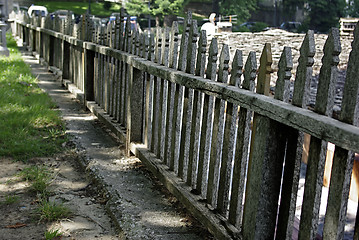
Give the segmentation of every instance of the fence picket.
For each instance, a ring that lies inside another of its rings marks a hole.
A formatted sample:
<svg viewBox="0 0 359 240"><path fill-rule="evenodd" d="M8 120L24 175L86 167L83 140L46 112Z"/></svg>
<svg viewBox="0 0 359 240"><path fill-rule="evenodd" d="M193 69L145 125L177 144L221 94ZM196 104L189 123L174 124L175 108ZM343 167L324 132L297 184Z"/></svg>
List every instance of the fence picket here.
<svg viewBox="0 0 359 240"><path fill-rule="evenodd" d="M198 160L200 137L200 132L199 130L201 126L201 114L203 94L198 91L194 91L193 108L193 113L191 123L191 129L196 129L191 131L189 149L192 149L189 153L188 162L187 181L186 181L188 185L192 186L192 190L196 188L196 184L198 167ZM195 75L198 76L204 77L205 67L206 59L205 61L207 42L206 31L202 30L200 34L198 45L197 60L195 72Z"/></svg>
<svg viewBox="0 0 359 240"><path fill-rule="evenodd" d="M244 188L246 176L247 162L249 150L250 136L250 128L252 116L252 111L242 107L239 108L238 118L237 137L235 151L233 170L233 175L231 197L230 201L229 216L229 222L237 227L241 226L242 220L242 214L243 208L242 204L244 196ZM255 81L257 68L256 57L255 52L251 51L248 57L245 65L244 78L242 85L242 88L250 91L254 91L255 87ZM242 60L239 53L235 59L239 66ZM231 79L233 85L234 80Z"/></svg>
<svg viewBox="0 0 359 240"><path fill-rule="evenodd" d="M246 199L244 207L243 220L244 238L251 239L270 239L274 237L275 227L277 212L284 153L284 148L275 143L282 138L282 132L276 131L272 131L271 127L276 124L268 118L255 113L254 116L248 170L246 192ZM269 94L269 84L272 60L270 43L266 43L263 50L260 60L260 64L257 85L257 93L267 95Z"/></svg>
<svg viewBox="0 0 359 240"><path fill-rule="evenodd" d="M219 181L219 173L221 165L222 150L223 134L224 121L225 105L225 101L216 97L214 100L214 113L213 123L211 148L209 166L208 176L207 197L207 201L213 208L217 208L218 187ZM219 69L218 74L217 81L223 83L228 83L228 71L229 65L228 65L230 58L229 53L229 49L228 45L224 44L220 55L219 64Z"/></svg>
<svg viewBox="0 0 359 240"><path fill-rule="evenodd" d="M173 115L172 135L171 144L171 154L169 159L169 163L170 170L174 170L175 174L178 174L179 156L179 151L181 132L182 107L183 99L183 86L176 84L175 85L174 95L170 96L174 96ZM178 70L185 71L186 69L188 45L189 34L191 26L192 20L192 13L188 12L184 22L184 31L182 35L181 41L180 52L178 62Z"/></svg>
<svg viewBox="0 0 359 240"><path fill-rule="evenodd" d="M211 142L212 128L212 121L214 100L213 96L205 94L203 102L201 134L200 141L200 146L198 162L198 171L196 188L196 192L202 195L202 197L206 198L207 192L207 184L208 168L209 164L208 159L209 159ZM218 43L217 38L213 38L210 45L209 49L209 53L206 74L206 78L214 81L216 77L217 60L218 50Z"/></svg>
<svg viewBox="0 0 359 240"><path fill-rule="evenodd" d="M302 158L304 137L303 133L291 128L286 128L287 134L287 147L286 152L285 167L284 171L280 206L279 210L276 237L277 240L284 239L292 239L293 224L295 216L297 194L300 170L300 166ZM315 53L314 32L309 30L302 43L300 50L299 64L296 71L296 76L294 84L294 88L292 104L296 106L306 108L308 100L310 82L312 75L312 66L314 62L313 59Z"/></svg>
<svg viewBox="0 0 359 240"><path fill-rule="evenodd" d="M327 142L312 136L310 144L308 160L305 183L304 194L298 240L299 239L311 239L315 238L317 232L322 185L323 183L324 166L327 146ZM338 71L337 66L339 62L339 58L338 56L341 50L339 31L338 29L333 28L330 32L324 47L324 55L322 59L322 66L320 71L315 109L319 114L327 115L331 115L334 102L335 85Z"/></svg>
<svg viewBox="0 0 359 240"><path fill-rule="evenodd" d="M168 80L162 79L160 79L162 88L161 91L160 99L161 109L160 123L159 134L159 141L158 145L159 145L158 155L161 160L164 161L165 150L164 148L165 144L167 116L166 114L167 112L167 107L171 107L167 105L168 99ZM163 41L161 55L161 64L167 66L168 68L169 58L169 34L170 36L169 28L166 27L163 32L162 41Z"/></svg>
<svg viewBox="0 0 359 240"><path fill-rule="evenodd" d="M228 212L229 198L230 187L230 183L233 166L232 167L233 162L236 133L236 129L238 114L238 104L227 103L223 141L222 157L219 180L218 201L218 205L217 210L221 213L226 217ZM241 51L237 49L232 63L231 77L229 83L230 86L240 87L240 80L242 73L243 64L242 53Z"/></svg>
<svg viewBox="0 0 359 240"><path fill-rule="evenodd" d="M172 135L173 127L174 99L176 84L171 82L168 87L169 88L168 93L168 98L167 96L168 104L167 102L168 107L166 115L167 115L166 128L166 136L165 143L164 145L166 150L164 153L164 157L163 162L169 166L170 166L171 152L171 150L169 146L172 146ZM172 24L170 40L169 67L175 69L177 68L177 63L178 41L178 33L179 33L177 20Z"/></svg>
<svg viewBox="0 0 359 240"><path fill-rule="evenodd" d="M344 234L345 218L347 210L348 197L350 186L352 168L353 168L354 153L336 145L333 161L330 184L327 208L324 224L324 228L323 237L327 239L342 239ZM355 114L356 109L359 109L358 99L359 93L359 80L357 72L358 67L358 62L354 60L358 58L359 40L359 26L357 23L354 33L354 39L352 43L352 50L349 57L349 61L347 69L346 79L344 89L340 117L339 115L339 120L351 124L358 125L358 120ZM354 236L355 240L358 236Z"/></svg>
<svg viewBox="0 0 359 240"><path fill-rule="evenodd" d="M182 126L180 145L179 161L179 165L178 176L187 182L187 176L189 156L190 146L189 148L190 143L191 129L191 122L193 113L194 89L185 88L184 93L183 105ZM186 72L189 73L194 74L195 70L195 62L197 46L198 28L196 20L192 20L191 28L190 29L188 42L187 61Z"/></svg>

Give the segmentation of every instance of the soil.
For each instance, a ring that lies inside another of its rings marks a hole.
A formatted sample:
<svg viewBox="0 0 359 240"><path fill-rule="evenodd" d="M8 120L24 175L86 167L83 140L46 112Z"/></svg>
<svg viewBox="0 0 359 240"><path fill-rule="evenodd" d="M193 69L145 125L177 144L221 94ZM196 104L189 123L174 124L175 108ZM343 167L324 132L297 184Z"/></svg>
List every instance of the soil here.
<svg viewBox="0 0 359 240"><path fill-rule="evenodd" d="M82 171L76 163L77 153L73 150L66 150L65 152L50 158L36 158L32 159L27 163L15 162L7 158L0 158L0 239L8 240L29 239L45 239L44 235L45 231L57 229L63 234L61 239L101 239L105 240L118 239L118 236L111 223L110 218L106 215L104 206L106 200L94 184L88 181ZM45 166L54 172L54 178L50 186L52 194L49 198L50 202L62 203L71 210L71 217L53 222L43 222L39 220L35 213L38 204L36 195L29 190L29 183L20 179L17 174L23 169L32 165ZM16 202L8 204L5 202L7 196L16 196Z"/></svg>

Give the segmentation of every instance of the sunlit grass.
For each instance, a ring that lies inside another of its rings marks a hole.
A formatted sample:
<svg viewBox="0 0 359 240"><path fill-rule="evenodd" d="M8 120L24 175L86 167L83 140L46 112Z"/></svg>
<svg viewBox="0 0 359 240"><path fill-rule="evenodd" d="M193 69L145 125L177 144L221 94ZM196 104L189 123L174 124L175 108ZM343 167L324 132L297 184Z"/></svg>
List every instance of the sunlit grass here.
<svg viewBox="0 0 359 240"><path fill-rule="evenodd" d="M60 2L46 1L36 1L36 4L46 6L49 12L53 12L60 9L65 10L70 10L79 15L86 13L88 9L88 1L82 2L64 2L58 1ZM103 2L95 3L97 2L93 1L91 3L91 14L93 15L106 17L110 16L112 12L119 12L122 5L118 4L112 3L110 10L105 10L103 6Z"/></svg>
<svg viewBox="0 0 359 240"><path fill-rule="evenodd" d="M12 157L17 160L26 160L32 157L39 156L48 156L60 150L61 144L65 141L64 126L59 116L59 112L55 109L56 105L49 99L49 96L39 89L36 83L36 78L31 75L30 68L24 63L13 39L8 34L7 39L8 46L10 53L10 57L0 57L0 127L1 131L0 138L0 156Z"/></svg>

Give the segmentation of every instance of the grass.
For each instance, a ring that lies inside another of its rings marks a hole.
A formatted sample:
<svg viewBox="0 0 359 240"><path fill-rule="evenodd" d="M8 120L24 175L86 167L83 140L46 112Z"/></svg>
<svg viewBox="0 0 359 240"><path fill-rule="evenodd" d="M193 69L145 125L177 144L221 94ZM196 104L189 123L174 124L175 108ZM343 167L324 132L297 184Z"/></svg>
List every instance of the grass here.
<svg viewBox="0 0 359 240"><path fill-rule="evenodd" d="M10 205L19 201L19 197L15 195L6 195L5 198L5 200L1 202L0 201L0 205Z"/></svg>
<svg viewBox="0 0 359 240"><path fill-rule="evenodd" d="M36 5L41 5L47 7L47 8L49 12L53 12L57 10L70 10L79 15L86 13L88 8L88 3L87 1L83 2L72 2L52 1L35 1ZM97 2L92 1L91 6L91 14L94 15L99 16L106 17L110 16L112 12L119 12L122 4L118 4L112 3L111 7L109 10L105 10L103 6L104 2L95 3Z"/></svg>
<svg viewBox="0 0 359 240"><path fill-rule="evenodd" d="M46 240L52 240L58 238L56 239L60 239L63 234L61 233L59 229L55 229L53 230L49 230L45 232L44 236Z"/></svg>
<svg viewBox="0 0 359 240"><path fill-rule="evenodd" d="M24 168L19 174L20 177L24 180L31 182L30 189L30 191L39 194L40 198L43 199L47 199L50 193L49 188L50 184L52 180L52 176L51 172L45 167L31 166L30 167Z"/></svg>
<svg viewBox="0 0 359 240"><path fill-rule="evenodd" d="M71 212L67 207L62 204L57 203L44 200L40 203L35 212L35 214L39 217L39 221L46 222L50 222L58 220L62 218L70 217L71 213Z"/></svg>
<svg viewBox="0 0 359 240"><path fill-rule="evenodd" d="M0 57L0 127L1 131L0 138L0 157L11 157L16 160L21 160L25 161L33 157L49 156L61 150L61 144L66 141L64 124L61 120L59 112L55 110L56 106L51 100L48 95L38 88L36 78L31 75L31 70L23 61L14 41L8 33L7 38L8 48L10 52L10 57Z"/></svg>

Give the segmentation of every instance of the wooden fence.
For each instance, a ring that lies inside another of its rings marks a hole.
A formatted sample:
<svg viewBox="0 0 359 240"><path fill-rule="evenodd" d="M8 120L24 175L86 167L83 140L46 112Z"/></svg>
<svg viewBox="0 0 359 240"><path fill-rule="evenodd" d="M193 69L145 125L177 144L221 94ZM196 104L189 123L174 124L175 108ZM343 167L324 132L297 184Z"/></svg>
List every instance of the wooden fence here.
<svg viewBox="0 0 359 240"><path fill-rule="evenodd" d="M174 22L172 28L157 28L155 34L131 32L130 20L124 23L124 13L122 9L121 16L106 26L97 26L85 14L77 25L69 18L30 18L25 15L13 15L13 32L63 79L67 79L84 93L84 102L90 109L99 108L105 110L108 121L123 133L128 151L138 156L163 183L209 230L217 239L315 239L317 235L326 149L328 141L335 144L335 150L323 232L323 239L343 239L349 188L355 152L359 153L359 130L358 126L359 98L359 30L357 26L348 65L341 107L337 119L332 118L333 106L341 47L338 29L332 28L325 45L314 110L307 109L308 95L315 49L313 31L308 31L303 41L296 75L292 76L292 63L291 48L284 47L279 64L274 96L269 96L269 84L272 67L271 47L269 43L265 43L258 68L255 53L251 51L244 64L241 50L236 50L230 67L229 45L218 46L216 37L212 39L208 49L205 31L199 31L195 21L189 12L183 25L183 34L179 35L178 24ZM294 232L295 215L304 133L311 137L298 237ZM359 237L358 222L355 227L355 240ZM294 80L294 90L290 95L290 82Z"/></svg>

